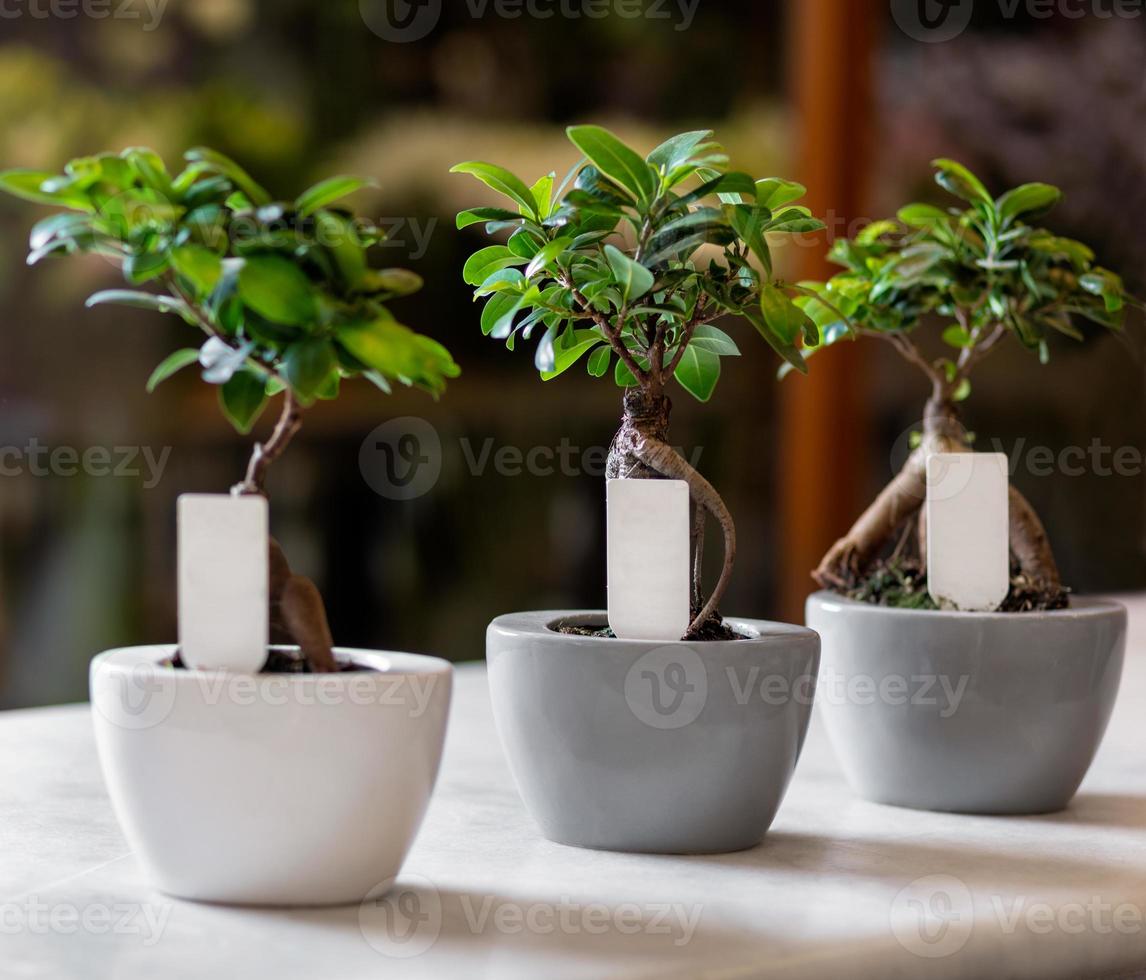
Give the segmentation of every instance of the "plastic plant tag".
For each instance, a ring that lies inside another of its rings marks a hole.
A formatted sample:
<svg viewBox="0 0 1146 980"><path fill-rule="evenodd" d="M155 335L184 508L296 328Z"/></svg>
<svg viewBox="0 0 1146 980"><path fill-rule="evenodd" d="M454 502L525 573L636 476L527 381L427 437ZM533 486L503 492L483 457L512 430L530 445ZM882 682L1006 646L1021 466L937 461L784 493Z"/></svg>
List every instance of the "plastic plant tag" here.
<svg viewBox="0 0 1146 980"><path fill-rule="evenodd" d="M267 661L269 633L269 540L267 500L260 496L205 495L187 494L178 499L178 534L179 546L178 609L180 654L185 666L198 669L224 669L236 672L257 673Z"/></svg>
<svg viewBox="0 0 1146 980"><path fill-rule="evenodd" d="M989 611L997 609L1009 592L1009 487L1007 458L1003 453L967 453L933 454L927 460L927 556L929 593L940 607L969 611Z"/></svg>
<svg viewBox="0 0 1146 980"><path fill-rule="evenodd" d="M609 479L607 490L608 616L611 629L621 639L669 641L681 640L690 625L690 526L688 485L682 481L638 479Z"/></svg>

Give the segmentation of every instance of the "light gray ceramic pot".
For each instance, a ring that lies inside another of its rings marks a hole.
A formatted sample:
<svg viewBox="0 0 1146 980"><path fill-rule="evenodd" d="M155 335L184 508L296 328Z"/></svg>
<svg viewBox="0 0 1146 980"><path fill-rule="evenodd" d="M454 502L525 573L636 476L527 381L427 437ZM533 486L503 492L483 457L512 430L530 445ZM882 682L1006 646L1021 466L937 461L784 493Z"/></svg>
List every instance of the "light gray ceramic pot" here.
<svg viewBox="0 0 1146 980"><path fill-rule="evenodd" d="M546 837L559 843L611 850L665 853L717 853L751 848L761 841L779 807L799 757L810 716L819 661L819 637L804 627L747 620L729 620L729 625L749 638L725 642L641 642L560 634L549 627L559 621L598 626L607 621L604 613L534 612L500 617L487 631L488 672L497 727L521 796Z"/></svg>
<svg viewBox="0 0 1146 980"><path fill-rule="evenodd" d="M1038 613L975 613L889 609L821 592L809 597L805 620L823 639L823 659L818 696L821 712L839 760L855 793L872 801L930 810L988 814L1032 814L1062 810L1075 794L1102 740L1118 691L1126 643L1127 611L1115 601L1076 598L1068 610Z"/></svg>

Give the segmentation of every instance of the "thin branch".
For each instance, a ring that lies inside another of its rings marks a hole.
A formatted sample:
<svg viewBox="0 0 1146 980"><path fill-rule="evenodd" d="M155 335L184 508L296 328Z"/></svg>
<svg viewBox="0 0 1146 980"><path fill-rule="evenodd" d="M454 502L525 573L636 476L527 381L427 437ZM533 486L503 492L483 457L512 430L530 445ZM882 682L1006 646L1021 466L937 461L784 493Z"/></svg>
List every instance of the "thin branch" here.
<svg viewBox="0 0 1146 980"><path fill-rule="evenodd" d="M619 330L615 330L607 317L592 307L587 299L567 274L561 280L563 285L570 290L574 298L602 331L621 360L638 381L647 382L652 375L640 367L624 343Z"/></svg>
<svg viewBox="0 0 1146 980"><path fill-rule="evenodd" d="M981 361L1007 334L1007 329L1004 323L997 323L992 331L984 341L972 347L965 349L961 355L957 366L961 377L965 379L971 368Z"/></svg>
<svg viewBox="0 0 1146 980"><path fill-rule="evenodd" d="M875 332L875 335L887 340L906 360L920 368L936 388L941 387L944 383L942 377L932 364L927 360L913 342L905 336L899 334L882 332Z"/></svg>
<svg viewBox="0 0 1146 980"><path fill-rule="evenodd" d="M244 481L233 488L232 493L238 495L265 495L265 484L267 472L272 464L281 456L302 426L302 408L297 401L291 388L287 387L284 394L283 409L270 440L266 444L256 443L253 449Z"/></svg>

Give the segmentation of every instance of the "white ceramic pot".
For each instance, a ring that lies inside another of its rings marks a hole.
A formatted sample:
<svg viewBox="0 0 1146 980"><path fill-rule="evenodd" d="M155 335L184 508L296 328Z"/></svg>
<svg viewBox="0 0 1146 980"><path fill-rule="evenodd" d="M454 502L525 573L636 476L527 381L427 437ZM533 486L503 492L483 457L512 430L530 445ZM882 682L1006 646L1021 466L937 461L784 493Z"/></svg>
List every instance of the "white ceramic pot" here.
<svg viewBox="0 0 1146 980"><path fill-rule="evenodd" d="M370 670L321 675L281 674L244 675L177 669L167 666L176 648L154 646L115 650L94 658L90 678L96 740L107 786L122 829L147 873L163 892L188 899L249 905L312 906L358 902L397 874L421 824L439 768L452 689L452 667L444 660L409 654L338 650L335 655Z"/></svg>

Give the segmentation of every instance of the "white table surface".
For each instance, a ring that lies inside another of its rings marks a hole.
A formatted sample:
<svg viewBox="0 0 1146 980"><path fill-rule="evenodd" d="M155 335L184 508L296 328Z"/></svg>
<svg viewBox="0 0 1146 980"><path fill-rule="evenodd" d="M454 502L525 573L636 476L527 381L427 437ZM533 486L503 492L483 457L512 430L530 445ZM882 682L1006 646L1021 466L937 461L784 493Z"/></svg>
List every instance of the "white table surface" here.
<svg viewBox="0 0 1146 980"><path fill-rule="evenodd" d="M1078 978L1146 975L1146 603L1143 599L1131 611L1131 649L1119 704L1095 765L1071 808L1059 815L1029 818L982 818L915 812L861 802L848 792L817 720L795 779L765 844L749 852L718 857L620 855L567 848L542 840L518 799L497 742L481 667L461 668L439 788L401 879L429 910L409 943L388 943L377 919L354 908L314 911L230 909L172 900L155 892L142 877L115 823L100 778L86 705L0 715L0 978L169 980L517 977L533 980L619 977ZM917 898L929 903L936 931L920 936Z"/></svg>

